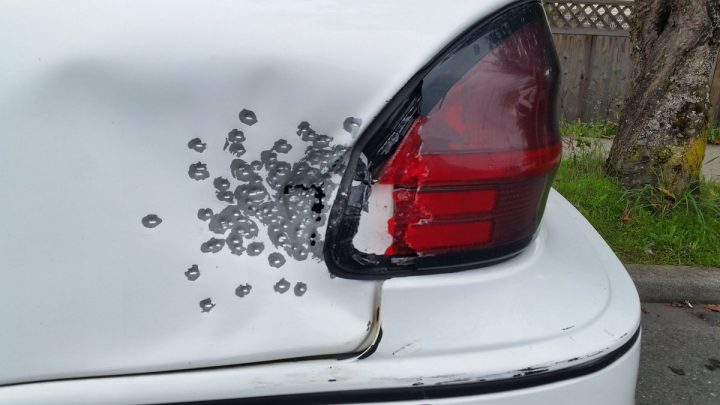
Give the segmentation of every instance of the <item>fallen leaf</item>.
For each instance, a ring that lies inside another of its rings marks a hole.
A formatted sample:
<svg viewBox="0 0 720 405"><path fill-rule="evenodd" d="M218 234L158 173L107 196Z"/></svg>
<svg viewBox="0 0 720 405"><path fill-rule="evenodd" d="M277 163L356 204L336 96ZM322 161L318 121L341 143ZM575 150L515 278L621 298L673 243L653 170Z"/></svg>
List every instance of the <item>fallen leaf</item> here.
<svg viewBox="0 0 720 405"><path fill-rule="evenodd" d="M680 368L677 368L670 366L667 367L674 373L681 376L684 376L685 374L684 370Z"/></svg>
<svg viewBox="0 0 720 405"><path fill-rule="evenodd" d="M673 201L677 200L677 196L674 193L667 189L662 187L657 187L658 191L659 191L667 197L673 200Z"/></svg>
<svg viewBox="0 0 720 405"><path fill-rule="evenodd" d="M720 304L708 304L707 306L706 304L705 310L708 312L719 312L720 314Z"/></svg>
<svg viewBox="0 0 720 405"><path fill-rule="evenodd" d="M708 358L709 364L705 364L705 366L708 370L713 371L720 368L720 360L713 358Z"/></svg>

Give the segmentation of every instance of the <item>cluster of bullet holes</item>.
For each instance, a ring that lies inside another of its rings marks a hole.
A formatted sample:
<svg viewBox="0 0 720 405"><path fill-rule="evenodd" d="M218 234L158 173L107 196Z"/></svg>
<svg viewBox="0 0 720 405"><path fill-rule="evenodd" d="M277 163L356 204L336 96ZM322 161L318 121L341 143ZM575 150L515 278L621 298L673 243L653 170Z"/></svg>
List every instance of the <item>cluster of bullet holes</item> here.
<svg viewBox="0 0 720 405"><path fill-rule="evenodd" d="M286 139L278 139L271 148L260 152L259 159L248 161L241 158L247 153L244 144L246 135L241 128L228 131L223 147L232 157L230 162L231 180L221 176L213 178L216 199L227 205L217 213L210 208L198 208L197 219L208 223L208 230L214 234L200 246L201 253L214 254L226 249L233 255L259 256L266 248L263 242L256 241L262 224L275 250L267 256L269 266L280 269L286 262L286 256L301 261L311 256L322 262L323 241L319 231L327 220L325 199L338 185L333 180L333 175L341 175L344 169L344 157L348 149L341 145L331 145L333 138L316 132L308 122L303 121L297 127L295 134L307 145L301 159L294 163L283 161L278 157L291 151L293 147ZM206 163L198 161L189 165L188 176L194 181L204 181L212 177ZM349 116L343 123L343 128L354 137L358 135L363 120ZM257 114L244 108L238 115L240 122L246 126L245 130L258 122ZM198 137L187 142L187 148L203 154L208 144ZM156 215L151 213L141 220L146 228L154 228L163 221ZM283 278L272 287L276 292L282 294L290 289L291 283ZM200 277L200 268L193 264L185 273L187 280L194 281ZM250 284L242 284L234 291L239 298L247 296L253 288ZM211 311L216 305L210 297L199 302L202 313ZM296 296L303 296L308 289L305 283L297 282L293 290Z"/></svg>
<svg viewBox="0 0 720 405"><path fill-rule="evenodd" d="M284 278L283 278L275 284L273 288L275 292L282 294L286 293L291 288L291 283ZM297 282L293 290L295 295L299 297L304 295L307 290L307 285L302 282Z"/></svg>

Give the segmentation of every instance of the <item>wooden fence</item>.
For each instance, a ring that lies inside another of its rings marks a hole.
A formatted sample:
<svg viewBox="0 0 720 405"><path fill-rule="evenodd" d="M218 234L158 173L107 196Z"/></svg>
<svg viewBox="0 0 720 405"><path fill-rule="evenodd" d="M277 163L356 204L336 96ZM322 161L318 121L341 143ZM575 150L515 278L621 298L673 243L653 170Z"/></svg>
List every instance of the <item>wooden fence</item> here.
<svg viewBox="0 0 720 405"><path fill-rule="evenodd" d="M577 1L561 2L553 2L545 1L544 5L561 65L562 79L559 97L561 118L565 120L579 120L586 122L617 119L632 78L630 28L633 23L633 0L595 0L590 2ZM711 94L713 104L711 119L720 123L720 64L716 64L715 74Z"/></svg>

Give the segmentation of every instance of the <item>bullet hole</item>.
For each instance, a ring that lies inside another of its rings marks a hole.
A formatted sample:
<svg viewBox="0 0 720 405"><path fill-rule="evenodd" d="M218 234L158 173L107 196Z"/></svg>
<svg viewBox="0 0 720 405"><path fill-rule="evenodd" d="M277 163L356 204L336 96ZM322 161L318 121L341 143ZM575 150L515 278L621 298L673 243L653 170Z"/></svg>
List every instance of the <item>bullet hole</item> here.
<svg viewBox="0 0 720 405"><path fill-rule="evenodd" d="M358 118L353 117L349 117L344 120L343 125L344 130L349 133L354 137L358 135L360 128L362 124L362 120Z"/></svg>
<svg viewBox="0 0 720 405"><path fill-rule="evenodd" d="M277 282L273 287L274 291L278 293L283 294L289 290L290 284L288 281L283 278Z"/></svg>
<svg viewBox="0 0 720 405"><path fill-rule="evenodd" d="M292 149L292 145L287 142L286 140L282 139L280 139L274 143L273 150L277 152L278 153L287 153Z"/></svg>
<svg viewBox="0 0 720 405"><path fill-rule="evenodd" d="M235 293L237 296L241 298L247 296L250 292L252 288L251 284L246 284L242 285L242 284L236 288Z"/></svg>
<svg viewBox="0 0 720 405"><path fill-rule="evenodd" d="M154 214L149 214L147 215L141 219L141 223L147 228L154 228L161 224L162 223L162 219L156 215Z"/></svg>
<svg viewBox="0 0 720 405"><path fill-rule="evenodd" d="M216 191L216 198L220 201L231 203L234 201L234 195L232 191L218 191L220 190Z"/></svg>
<svg viewBox="0 0 720 405"><path fill-rule="evenodd" d="M202 153L206 148L207 144L202 142L203 141L199 138L195 138L191 140L190 140L187 145L189 149L191 149L197 152Z"/></svg>
<svg viewBox="0 0 720 405"><path fill-rule="evenodd" d="M202 252L218 252L226 244L232 254L240 255L245 252L254 257L264 251L264 245L258 241L245 245L242 240L257 238L261 224L274 247L285 251L271 254L268 258L270 265L277 268L283 266L286 260L285 254L297 260L306 260L310 254L322 261L322 242L316 229L324 224L326 203L325 199L337 186L332 177L343 173L344 167L343 163L347 148L341 145L331 146L332 137L315 132L308 122L300 122L297 133L307 145L304 156L294 163L284 161L277 156L291 151L292 145L285 139L277 140L269 150L260 151L259 160L248 162L235 156L247 135L236 128L228 133L225 147L234 157L230 163L230 173L239 183L233 190L231 180L217 176L213 182L216 198L228 205L216 214L211 211L198 212L198 218L208 221L208 229L219 236L204 243L201 247ZM241 115L252 121L253 115L244 109ZM361 120L352 120L350 129ZM259 172L263 169L267 170L265 177Z"/></svg>
<svg viewBox="0 0 720 405"><path fill-rule="evenodd" d="M223 191L228 190L230 186L230 183L228 179L221 177L216 177L213 182L214 187L218 190Z"/></svg>
<svg viewBox="0 0 720 405"><path fill-rule="evenodd" d="M215 238L214 237L205 242L201 246L201 251L204 253L216 253L220 251L223 247L226 240Z"/></svg>
<svg viewBox="0 0 720 405"><path fill-rule="evenodd" d="M185 273L184 273L187 279L191 281L194 281L198 279L200 275L200 272L198 267L195 263L189 268L187 269Z"/></svg>
<svg viewBox="0 0 720 405"><path fill-rule="evenodd" d="M247 250L248 255L252 256L256 256L260 254L261 254L264 249L264 244L261 242L253 242L248 245Z"/></svg>
<svg viewBox="0 0 720 405"><path fill-rule="evenodd" d="M278 268L284 265L285 263L285 259L283 255L279 253L275 252L276 253L271 253L268 257L268 261L271 267Z"/></svg>
<svg viewBox="0 0 720 405"><path fill-rule="evenodd" d="M207 165L200 162L196 162L198 163L191 164L189 168L188 173L189 177L197 181L204 180L210 177L210 175L207 169Z"/></svg>
<svg viewBox="0 0 720 405"><path fill-rule="evenodd" d="M213 303L211 298L207 298L200 301L199 304L202 313L207 313L211 311L216 305L217 304Z"/></svg>
<svg viewBox="0 0 720 405"><path fill-rule="evenodd" d="M246 151L242 143L246 139L244 134L241 130L234 129L229 132L224 145L223 150L227 150L238 158L245 154Z"/></svg>
<svg viewBox="0 0 720 405"><path fill-rule="evenodd" d="M233 154L237 157L240 157L245 154L246 151L242 143L231 143L229 146L229 152Z"/></svg>
<svg viewBox="0 0 720 405"><path fill-rule="evenodd" d="M307 290L307 286L305 283L299 282L295 284L294 290L294 294L299 297L304 295L305 294Z"/></svg>
<svg viewBox="0 0 720 405"><path fill-rule="evenodd" d="M198 210L197 215L198 219L205 221L209 220L212 217L213 213L212 209L208 208L202 208Z"/></svg>
<svg viewBox="0 0 720 405"><path fill-rule="evenodd" d="M229 249L231 253L236 255L240 255L244 252L244 248L242 238L237 232L231 232L227 238L225 242Z"/></svg>
<svg viewBox="0 0 720 405"><path fill-rule="evenodd" d="M313 141L316 136L316 132L310 128L310 123L303 121L298 125L296 133L304 141Z"/></svg>
<svg viewBox="0 0 720 405"><path fill-rule="evenodd" d="M255 113L251 110L243 109L239 114L239 118L241 122L249 126L253 125L257 122L257 118Z"/></svg>
<svg viewBox="0 0 720 405"><path fill-rule="evenodd" d="M247 139L246 138L243 132L237 129L234 129L229 132L227 137L227 141L233 143L239 143L243 142Z"/></svg>

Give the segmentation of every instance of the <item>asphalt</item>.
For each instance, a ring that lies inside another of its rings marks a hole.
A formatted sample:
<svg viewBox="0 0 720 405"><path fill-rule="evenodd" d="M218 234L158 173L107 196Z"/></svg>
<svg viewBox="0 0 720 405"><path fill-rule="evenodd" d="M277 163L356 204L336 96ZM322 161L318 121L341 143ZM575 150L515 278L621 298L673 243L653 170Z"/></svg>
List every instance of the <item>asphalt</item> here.
<svg viewBox="0 0 720 405"><path fill-rule="evenodd" d="M705 312L704 305L696 305L692 308L686 307L682 308L660 303L644 303L643 307L642 324L642 335L640 369L636 394L636 404L641 405L720 405L720 345L720 313ZM712 363L714 358L718 363Z"/></svg>
<svg viewBox="0 0 720 405"><path fill-rule="evenodd" d="M720 405L720 314L709 310L706 304L720 304L720 268L702 268L679 266L641 265L625 265L635 284L642 302L642 334L640 367L636 393L636 404L641 405Z"/></svg>

